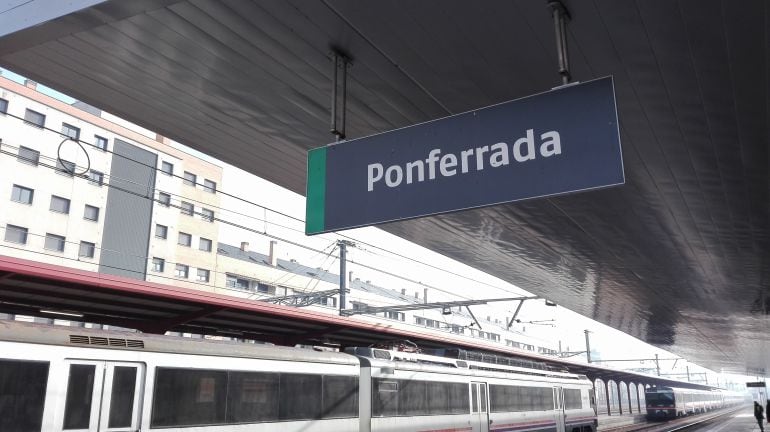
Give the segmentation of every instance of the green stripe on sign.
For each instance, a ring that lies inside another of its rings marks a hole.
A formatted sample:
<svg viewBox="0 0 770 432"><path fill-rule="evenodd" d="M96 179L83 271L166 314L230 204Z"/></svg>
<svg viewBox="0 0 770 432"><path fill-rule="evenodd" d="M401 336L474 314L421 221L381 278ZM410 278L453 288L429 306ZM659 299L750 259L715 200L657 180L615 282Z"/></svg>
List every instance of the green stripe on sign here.
<svg viewBox="0 0 770 432"><path fill-rule="evenodd" d="M306 205L306 234L308 235L320 233L325 229L325 206L326 184L326 170L327 148L323 147L310 150L308 153L308 163Z"/></svg>

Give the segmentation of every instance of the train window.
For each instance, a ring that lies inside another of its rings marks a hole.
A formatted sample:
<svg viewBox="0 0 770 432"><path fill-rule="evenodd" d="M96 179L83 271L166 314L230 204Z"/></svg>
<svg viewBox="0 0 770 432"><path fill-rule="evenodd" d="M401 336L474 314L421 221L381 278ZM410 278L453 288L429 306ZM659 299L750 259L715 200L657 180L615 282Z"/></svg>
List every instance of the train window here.
<svg viewBox="0 0 770 432"><path fill-rule="evenodd" d="M427 414L427 405L426 382L413 380L401 380L399 383L399 391L398 395L399 401L399 410L398 415L423 415Z"/></svg>
<svg viewBox="0 0 770 432"><path fill-rule="evenodd" d="M14 360L0 360L0 405L0 431L11 431L32 432L41 430L44 404L49 368L49 362L18 361Z"/></svg>
<svg viewBox="0 0 770 432"><path fill-rule="evenodd" d="M552 410L554 406L553 390L548 387L543 388L539 387L523 387L513 386L489 385L490 412L518 412L529 411Z"/></svg>
<svg viewBox="0 0 770 432"><path fill-rule="evenodd" d="M398 403L399 381L377 379L373 379L373 397L372 406L373 416L394 416L398 415Z"/></svg>
<svg viewBox="0 0 770 432"><path fill-rule="evenodd" d="M554 406L554 399L553 390L550 388L540 388L541 399L541 403L540 410L552 410Z"/></svg>
<svg viewBox="0 0 770 432"><path fill-rule="evenodd" d="M509 412L513 411L513 394L514 387L510 386L494 385L489 385L490 411L494 413L499 412Z"/></svg>
<svg viewBox="0 0 770 432"><path fill-rule="evenodd" d="M320 375L300 374L281 374L280 381L280 385L279 420L292 420L315 419L320 417L321 409L322 379Z"/></svg>
<svg viewBox="0 0 770 432"><path fill-rule="evenodd" d="M80 364L72 364L70 367L65 404L63 429L88 429L90 425L91 409L96 365Z"/></svg>
<svg viewBox="0 0 770 432"><path fill-rule="evenodd" d="M227 423L240 423L273 421L278 419L279 387L279 374L272 373L230 372L227 409Z"/></svg>
<svg viewBox="0 0 770 432"><path fill-rule="evenodd" d="M581 391L578 389L564 389L564 399L565 409L578 409L582 408L582 402Z"/></svg>
<svg viewBox="0 0 770 432"><path fill-rule="evenodd" d="M358 377L336 376L323 376L323 407L322 418L331 418L354 417L358 416Z"/></svg>
<svg viewBox="0 0 770 432"><path fill-rule="evenodd" d="M451 395L448 390L451 383L439 382L427 382L428 408L428 414L434 415L441 414L447 414L451 412L450 407L450 399Z"/></svg>
<svg viewBox="0 0 770 432"><path fill-rule="evenodd" d="M135 393L137 369L136 367L120 366L115 366L113 376L108 423L108 428L130 428L132 424L132 418Z"/></svg>
<svg viewBox="0 0 770 432"><path fill-rule="evenodd" d="M481 383L480 388L480 412L487 412L487 396L486 385Z"/></svg>
<svg viewBox="0 0 770 432"><path fill-rule="evenodd" d="M446 391L449 396L449 413L454 414L468 414L469 398L467 384L463 383L448 383L447 386Z"/></svg>
<svg viewBox="0 0 770 432"><path fill-rule="evenodd" d="M221 424L225 422L225 416L227 381L227 371L158 368L156 373L155 388L151 421L151 427L178 426Z"/></svg>
<svg viewBox="0 0 770 432"><path fill-rule="evenodd" d="M536 396L534 392L535 388L527 387L521 387L516 390L519 394L518 400L519 402L517 411L531 411L535 410L535 405L540 402L535 402L535 398Z"/></svg>

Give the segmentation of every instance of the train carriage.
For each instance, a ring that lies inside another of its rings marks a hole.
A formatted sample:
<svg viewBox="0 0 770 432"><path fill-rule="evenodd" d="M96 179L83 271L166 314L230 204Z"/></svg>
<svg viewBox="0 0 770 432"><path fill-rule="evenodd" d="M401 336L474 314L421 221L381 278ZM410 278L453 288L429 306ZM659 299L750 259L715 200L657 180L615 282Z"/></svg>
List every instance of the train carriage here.
<svg viewBox="0 0 770 432"><path fill-rule="evenodd" d="M710 391L669 387L651 387L646 389L645 393L647 417L652 420L662 420L703 413L713 410L735 406L744 399L739 393L724 391Z"/></svg>
<svg viewBox="0 0 770 432"><path fill-rule="evenodd" d="M535 369L368 348L351 348L348 353L320 352L314 350L65 327L42 326L15 322L0 322L0 431L27 432L94 431L125 432L162 430L172 432L300 431L307 432L344 431L391 432L452 430L472 432L515 431L595 432L596 418L591 381L583 376L543 369Z"/></svg>
<svg viewBox="0 0 770 432"><path fill-rule="evenodd" d="M371 394L371 413L361 412L362 424L370 423L372 431L382 432L419 431L472 431L477 432L532 431L587 432L596 431L596 416L591 382L584 376L554 371L527 369L509 366L366 348L358 348L348 351L362 358L361 374L372 384L371 393L362 390L362 395ZM371 422L365 420L371 414ZM470 418L467 412L470 403Z"/></svg>

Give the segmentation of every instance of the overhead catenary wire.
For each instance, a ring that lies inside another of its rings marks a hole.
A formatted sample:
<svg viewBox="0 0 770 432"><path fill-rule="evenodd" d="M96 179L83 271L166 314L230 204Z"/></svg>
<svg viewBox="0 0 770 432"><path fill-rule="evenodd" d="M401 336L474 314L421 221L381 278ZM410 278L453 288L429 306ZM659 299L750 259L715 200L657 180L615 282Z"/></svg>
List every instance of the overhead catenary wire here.
<svg viewBox="0 0 770 432"><path fill-rule="evenodd" d="M105 149L87 141L78 138L68 137L68 139L77 142L78 144L97 149L102 152L108 153L145 167L182 180L186 180L184 177L174 173L169 173L156 166L152 165L146 163L122 154L116 153L113 150ZM300 219L280 211L262 205L242 197L238 195L227 192L221 189L217 188L215 192L224 195L256 207L263 208L278 215L301 221ZM59 135L65 135L61 132L46 126L36 126L34 127ZM8 117L29 123L25 118L9 113L3 113Z"/></svg>
<svg viewBox="0 0 770 432"><path fill-rule="evenodd" d="M163 273L151 271L147 273L146 269L141 271L120 266L110 265L95 261L90 261L90 257L78 256L77 258L68 256L58 253L30 250L30 249L10 245L6 243L0 243L0 248L10 249L62 259L81 263L91 265L98 268L103 267L135 274L143 277L150 276L171 281L183 282L189 284L236 292L241 294L246 293L250 294L247 298L252 299L260 293L252 293L226 286L217 286L213 281L213 276L220 275L225 277L231 273L219 270L216 267L211 269L201 269L210 271L210 277L212 281L208 283L192 278L185 278L165 275L165 268ZM130 254L116 250L94 246L94 252L99 251L106 251L124 255L128 257L141 259L148 263L153 257ZM180 264L192 268L189 264L164 259L164 265L173 265ZM46 238L46 235L37 233L27 232L26 235L41 238ZM63 243L78 246L81 243L65 239ZM308 275L309 280L321 280L319 278ZM0 230L6 230L8 226L0 226Z"/></svg>
<svg viewBox="0 0 770 432"><path fill-rule="evenodd" d="M325 251L284 238L235 223L215 216L212 221L216 221L244 230L272 239L317 253L325 254ZM365 268L393 277L412 283L418 284L452 296L456 296L467 300L467 298L437 287L416 281L410 278L385 270L372 266L350 261L350 262ZM105 183L102 185L111 188L145 199L155 201L154 197L150 197L109 183ZM17 155L0 148L0 154L3 155L17 157ZM40 166L54 170L60 170L57 167L42 163L39 163ZM87 177L79 176L71 176L74 178L90 181ZM181 206L169 204L168 206L183 210ZM192 213L205 217L207 216L199 212ZM339 256L331 254L338 260Z"/></svg>
<svg viewBox="0 0 770 432"><path fill-rule="evenodd" d="M521 293L482 281L405 255L361 240L345 234L335 233L337 236L349 239L359 244L378 249L399 258L475 283L508 293ZM79 138L68 137L68 140L76 141L80 146L85 145L127 160L156 171L186 181L184 177L177 174L167 172L158 167L95 145ZM217 188L215 192L235 199L297 222L304 223L304 219L282 212ZM262 220L255 217L219 206L210 205L214 208L276 226L304 234L305 231L268 221L266 218ZM234 227L240 228L266 236L271 236L265 231L259 231L245 227L243 225L217 218L221 222ZM201 202L178 194L166 192L153 188L153 191L159 191L183 198L187 201ZM463 298L468 298L450 292L426 285L426 287ZM39 128L52 133L62 135L62 132L43 126ZM28 122L24 118L8 113L7 116L21 121ZM352 261L348 262L376 271L373 267ZM274 237L295 246L306 247L295 242ZM409 282L425 285L421 282L408 279ZM392 276L391 272L383 272Z"/></svg>

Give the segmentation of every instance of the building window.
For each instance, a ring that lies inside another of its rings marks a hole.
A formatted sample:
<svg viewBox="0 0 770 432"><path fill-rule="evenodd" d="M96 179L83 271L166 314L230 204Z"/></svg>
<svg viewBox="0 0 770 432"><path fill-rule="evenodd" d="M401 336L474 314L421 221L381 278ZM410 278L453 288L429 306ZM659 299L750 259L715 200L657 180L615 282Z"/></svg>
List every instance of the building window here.
<svg viewBox="0 0 770 432"><path fill-rule="evenodd" d="M75 172L76 165L72 162L61 159L57 159L57 167L56 165L57 172L63 175L72 176Z"/></svg>
<svg viewBox="0 0 770 432"><path fill-rule="evenodd" d="M45 120L46 116L38 112L28 109L26 109L25 116L25 123L41 128L45 126Z"/></svg>
<svg viewBox="0 0 770 432"><path fill-rule="evenodd" d="M245 290L249 290L250 286L250 280L243 278L236 277L238 276L228 274L226 277L226 286L232 288L236 288Z"/></svg>
<svg viewBox="0 0 770 432"><path fill-rule="evenodd" d="M39 151L26 147L21 146L19 149L18 154L17 160L21 162L26 163L37 166L39 162L39 158L40 154Z"/></svg>
<svg viewBox="0 0 770 432"><path fill-rule="evenodd" d="M94 221L98 221L99 217L100 209L97 207L89 205L85 205L84 215L84 219Z"/></svg>
<svg viewBox="0 0 770 432"><path fill-rule="evenodd" d="M189 172L185 171L183 175L184 179L183 180L183 184L191 186L195 186L197 182L197 177L196 175Z"/></svg>
<svg viewBox="0 0 770 432"><path fill-rule="evenodd" d="M206 252L211 252L212 248L212 242L210 239L202 238L201 236L199 244L199 249Z"/></svg>
<svg viewBox="0 0 770 432"><path fill-rule="evenodd" d="M163 205L167 207L171 206L170 205L171 198L169 194L161 192L159 192L158 195L158 202Z"/></svg>
<svg viewBox="0 0 770 432"><path fill-rule="evenodd" d="M210 278L210 271L205 269L199 269L201 268L197 269L197 280L201 282L209 282Z"/></svg>
<svg viewBox="0 0 770 432"><path fill-rule="evenodd" d="M260 293L271 294L275 294L275 286L259 282L257 282L257 287L256 291Z"/></svg>
<svg viewBox="0 0 770 432"><path fill-rule="evenodd" d="M389 311L385 311L384 314L385 318L389 318L389 319L401 321L405 321L405 315L403 312Z"/></svg>
<svg viewBox="0 0 770 432"><path fill-rule="evenodd" d="M173 164L164 161L163 163L162 161L161 171L165 174L172 176L174 167Z"/></svg>
<svg viewBox="0 0 770 432"><path fill-rule="evenodd" d="M189 274L189 266L182 264L176 264L175 269L175 276L181 278L188 278Z"/></svg>
<svg viewBox="0 0 770 432"><path fill-rule="evenodd" d="M44 247L45 249L54 251L63 252L65 248L65 237L49 233L47 233L45 238Z"/></svg>
<svg viewBox="0 0 770 432"><path fill-rule="evenodd" d="M182 201L180 206L180 210L182 214L192 216L194 213L194 205L191 203Z"/></svg>
<svg viewBox="0 0 770 432"><path fill-rule="evenodd" d="M32 204L34 194L34 190L32 189L17 185L14 184L12 188L12 195L11 199L14 201L25 204Z"/></svg>
<svg viewBox="0 0 770 432"><path fill-rule="evenodd" d="M103 185L103 182L104 174L101 172L93 170L89 170L88 175L89 182L96 185L101 186Z"/></svg>
<svg viewBox="0 0 770 432"><path fill-rule="evenodd" d="M79 140L80 130L80 129L76 127L66 123L62 123L62 135L66 136L75 140Z"/></svg>
<svg viewBox="0 0 770 432"><path fill-rule="evenodd" d="M107 138L101 137L102 136L95 135L95 147L101 150L106 151L108 146L108 142Z"/></svg>
<svg viewBox="0 0 770 432"><path fill-rule="evenodd" d="M12 225L8 224L10 225L6 225L4 241L23 244L27 244L28 229L23 227Z"/></svg>
<svg viewBox="0 0 770 432"><path fill-rule="evenodd" d="M152 271L161 273L164 272L165 262L165 260L161 258L153 257L152 262Z"/></svg>
<svg viewBox="0 0 770 432"><path fill-rule="evenodd" d="M93 258L95 254L95 244L89 242L81 241L79 251L79 257Z"/></svg>
<svg viewBox="0 0 770 432"><path fill-rule="evenodd" d="M213 211L208 209L202 208L201 211L201 218L206 221L211 222L215 221L214 220L214 213Z"/></svg>
<svg viewBox="0 0 770 432"><path fill-rule="evenodd" d="M7 113L8 104L8 100L1 98L0 99L0 113L4 114Z"/></svg>
<svg viewBox="0 0 770 432"><path fill-rule="evenodd" d="M190 234L182 232L180 232L179 235L178 240L178 244L183 246L190 247L191 245L191 240L192 238Z"/></svg>
<svg viewBox="0 0 770 432"><path fill-rule="evenodd" d="M163 239L167 239L167 230L168 230L167 226L159 224L156 224L155 235L155 237Z"/></svg>
<svg viewBox="0 0 770 432"><path fill-rule="evenodd" d="M69 214L70 206L70 200L65 198L53 195L51 199L49 210L60 213Z"/></svg>
<svg viewBox="0 0 770 432"><path fill-rule="evenodd" d="M211 193L215 193L216 191L216 186L217 186L216 182L206 179L204 179L203 187L204 191Z"/></svg>
<svg viewBox="0 0 770 432"><path fill-rule="evenodd" d="M325 297L325 305L331 307L336 308L337 306L337 299L334 297Z"/></svg>

